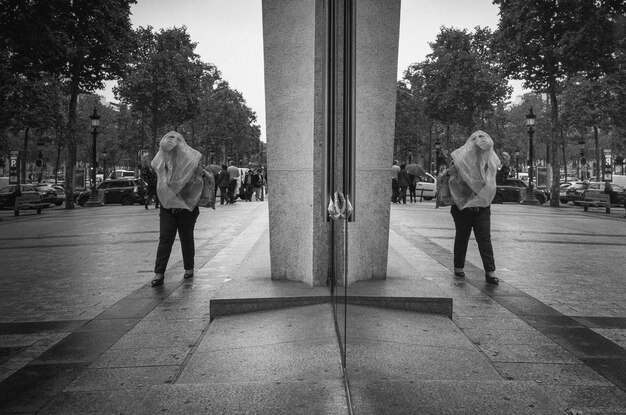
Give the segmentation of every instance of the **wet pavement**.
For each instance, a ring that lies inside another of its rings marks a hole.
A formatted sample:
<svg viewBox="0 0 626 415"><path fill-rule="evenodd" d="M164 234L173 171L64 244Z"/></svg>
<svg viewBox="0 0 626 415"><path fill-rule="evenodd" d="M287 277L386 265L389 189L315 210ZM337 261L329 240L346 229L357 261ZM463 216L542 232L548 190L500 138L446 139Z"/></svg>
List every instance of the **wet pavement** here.
<svg viewBox="0 0 626 415"><path fill-rule="evenodd" d="M623 210L584 209L570 205L558 208L509 204L492 206L492 235L500 286L486 286L476 245L471 240L465 279L452 276L453 223L448 209L435 209L432 202L392 206L388 282L354 283L348 294L377 300L410 296L435 302L448 298L453 303L451 320L444 312L416 312L364 303L348 305L346 316L348 400L327 288L269 281L269 261L267 204L262 202L240 203L202 210L196 229L196 278L184 281L179 246L175 245L163 288L149 288L158 234L157 210L136 205L44 210L40 216L28 211L15 218L12 211L0 211L0 402L0 413L266 413L347 414L350 406L355 414L523 413L626 413L626 221ZM262 299L271 301L253 313L233 314L214 307L228 300L246 308Z"/></svg>

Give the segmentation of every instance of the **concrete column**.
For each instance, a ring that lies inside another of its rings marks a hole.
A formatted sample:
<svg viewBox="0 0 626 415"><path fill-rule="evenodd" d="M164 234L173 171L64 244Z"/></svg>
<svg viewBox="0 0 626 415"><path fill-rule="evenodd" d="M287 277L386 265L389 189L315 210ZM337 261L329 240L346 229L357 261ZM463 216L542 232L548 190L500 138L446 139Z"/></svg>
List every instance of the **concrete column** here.
<svg viewBox="0 0 626 415"><path fill-rule="evenodd" d="M324 211L325 189L324 184L325 146L325 121L324 116L325 94L324 78L325 34L323 0L263 0L263 15L267 141L267 169L272 279L285 279L305 282L312 286L325 285L328 271L328 246L329 228ZM390 167L392 162L396 88L397 56L399 32L400 0L358 0L357 5L356 92L356 195L354 202L358 221L349 224L349 282L364 279L382 279L386 278L390 203Z"/></svg>

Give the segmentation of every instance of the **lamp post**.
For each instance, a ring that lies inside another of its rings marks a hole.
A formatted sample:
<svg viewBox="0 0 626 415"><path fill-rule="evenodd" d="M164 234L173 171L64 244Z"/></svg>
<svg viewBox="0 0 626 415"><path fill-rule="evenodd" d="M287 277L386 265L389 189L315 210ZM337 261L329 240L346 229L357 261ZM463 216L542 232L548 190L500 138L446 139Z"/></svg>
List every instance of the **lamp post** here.
<svg viewBox="0 0 626 415"><path fill-rule="evenodd" d="M435 167L436 167L435 175L436 177L439 173L439 162L441 150L441 143L437 140L434 144L435 153L436 153Z"/></svg>
<svg viewBox="0 0 626 415"><path fill-rule="evenodd" d="M42 139L38 139L36 145L37 143L37 158L35 162L36 170L36 180L37 182L41 182L43 178L43 148L45 144L44 140Z"/></svg>
<svg viewBox="0 0 626 415"><path fill-rule="evenodd" d="M92 166L91 183L90 196L89 200L85 204L85 206L90 207L97 206L101 206L101 204L97 194L96 187L96 173L97 167L96 148L98 129L100 118L100 114L99 116L95 107L93 114L90 116L92 129Z"/></svg>
<svg viewBox="0 0 626 415"><path fill-rule="evenodd" d="M539 203L534 194L534 159L534 147L533 140L535 121L536 116L533 112L533 110L531 106L529 112L526 116L526 121L527 129L529 137L529 181L526 198L523 202L523 204L528 205L538 205Z"/></svg>
<svg viewBox="0 0 626 415"><path fill-rule="evenodd" d="M106 163L108 155L108 153L105 149L102 154L103 164L103 183L106 179Z"/></svg>
<svg viewBox="0 0 626 415"><path fill-rule="evenodd" d="M515 166L516 174L516 178L519 179L519 158L520 152L519 148L516 148L514 151L515 161L516 165Z"/></svg>
<svg viewBox="0 0 626 415"><path fill-rule="evenodd" d="M582 177L583 180L587 179L586 164L587 162L585 156L585 140L583 136L578 137L578 142L580 149L580 169Z"/></svg>
<svg viewBox="0 0 626 415"><path fill-rule="evenodd" d="M412 160L413 154L411 150L408 154L408 164L412 164Z"/></svg>

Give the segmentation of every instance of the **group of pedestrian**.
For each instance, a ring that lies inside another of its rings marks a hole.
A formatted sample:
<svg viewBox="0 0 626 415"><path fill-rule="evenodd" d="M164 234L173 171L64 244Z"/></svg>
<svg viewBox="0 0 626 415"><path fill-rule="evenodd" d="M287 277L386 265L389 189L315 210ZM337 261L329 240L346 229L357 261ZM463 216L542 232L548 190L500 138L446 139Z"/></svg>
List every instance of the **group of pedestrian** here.
<svg viewBox="0 0 626 415"><path fill-rule="evenodd" d="M235 194L240 178L240 170L235 166L233 160L228 165L222 164L222 169L219 173L217 179L217 187L219 188L221 197L220 204L232 204L236 203L237 196ZM241 181L239 196L242 200L251 201L253 193L257 200L264 201L264 191L265 179L262 168L255 169L257 170L248 169Z"/></svg>

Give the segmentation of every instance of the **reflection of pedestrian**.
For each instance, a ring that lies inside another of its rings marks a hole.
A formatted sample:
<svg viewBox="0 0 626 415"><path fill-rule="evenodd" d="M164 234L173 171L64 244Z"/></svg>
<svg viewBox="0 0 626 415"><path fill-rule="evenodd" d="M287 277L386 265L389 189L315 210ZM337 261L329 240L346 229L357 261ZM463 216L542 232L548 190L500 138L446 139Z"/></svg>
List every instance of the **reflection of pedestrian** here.
<svg viewBox="0 0 626 415"><path fill-rule="evenodd" d="M454 203L451 207L451 213L455 223L454 258L454 271L456 276L465 277L464 268L467 249L470 236L473 230L485 272L486 282L497 285L500 281L495 276L495 263L490 232L490 204L495 195L496 187L496 175L500 162L493 149L493 142L489 135L480 130L471 135L464 146L452 152L453 166L445 173L450 176L449 185Z"/></svg>
<svg viewBox="0 0 626 415"><path fill-rule="evenodd" d="M410 178L409 188L410 202L413 203L413 202L417 202L416 193L416 186L418 181L418 177L410 173L409 174L409 180Z"/></svg>
<svg viewBox="0 0 626 415"><path fill-rule="evenodd" d="M142 154L141 172L141 176L142 180L146 183L148 187L147 192L145 203L145 209L147 209L150 204L153 197L155 201L155 209L159 207L159 201L157 193L157 174L154 170L151 165L151 160L148 153Z"/></svg>
<svg viewBox="0 0 626 415"><path fill-rule="evenodd" d="M222 169L219 173L217 179L217 186L220 190L220 203L222 206L225 202L227 205L229 202L228 193L228 189L230 180L226 164L222 164Z"/></svg>
<svg viewBox="0 0 626 415"><path fill-rule="evenodd" d="M398 179L398 172L400 171L400 167L397 160L394 160L393 163L391 171L392 183L392 201L393 203L397 203L399 194Z"/></svg>
<svg viewBox="0 0 626 415"><path fill-rule="evenodd" d="M228 194L230 203L235 203L236 200L235 193L239 178L240 175L239 170L234 164L234 161L230 161L227 170L229 174L229 183Z"/></svg>
<svg viewBox="0 0 626 415"><path fill-rule="evenodd" d="M199 214L198 204L202 192L204 171L199 165L202 154L187 145L184 139L179 133L172 131L162 138L159 151L153 160L152 165L158 176L157 192L161 205L159 217L160 232L154 270L155 274L154 278L151 282L152 287L163 285L165 272L177 232L180 240L184 268L184 279L193 278L195 253L194 232L196 220Z"/></svg>
<svg viewBox="0 0 626 415"><path fill-rule="evenodd" d="M398 173L398 181L399 193L398 202L403 202L401 203L406 204L406 197L407 189L410 184L410 177L406 169L406 164L402 164Z"/></svg>

